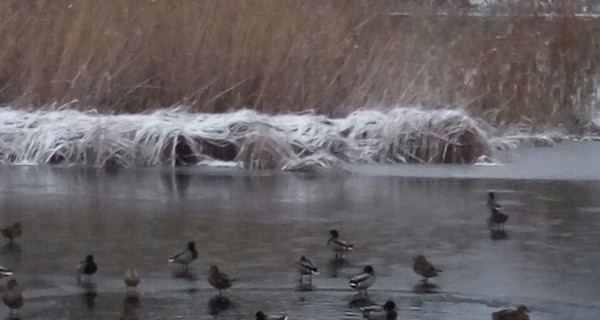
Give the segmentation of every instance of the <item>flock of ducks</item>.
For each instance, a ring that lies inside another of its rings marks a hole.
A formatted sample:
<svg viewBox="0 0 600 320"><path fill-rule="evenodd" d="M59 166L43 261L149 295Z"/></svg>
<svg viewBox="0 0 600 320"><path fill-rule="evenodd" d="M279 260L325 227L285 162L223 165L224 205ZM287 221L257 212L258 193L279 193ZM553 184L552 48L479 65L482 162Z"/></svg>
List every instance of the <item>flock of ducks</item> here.
<svg viewBox="0 0 600 320"><path fill-rule="evenodd" d="M3 302L10 308L10 319L14 319L14 311L18 311L24 304L22 289L16 279L10 279L7 283L3 296ZM368 306L361 308L364 318L370 320L393 320L397 318L396 305L392 300L388 300L385 304ZM374 285L376 278L374 268L370 265L365 265L362 272L349 279L349 285L352 289L357 290L359 296L366 296L368 288ZM443 271L426 259L424 255L418 255L413 262L413 271L422 278L422 285L429 285L429 279L437 276ZM208 283L219 292L219 296L222 296L222 291L232 287L236 280L220 270L217 266L213 264L208 273ZM93 255L89 254L77 267L77 282L85 288L82 284L93 285L93 275L97 272L98 268ZM496 202L494 193L490 192L488 194L487 207L492 211L488 221L491 228L504 230L504 225L508 219L507 215L502 212L502 207ZM194 241L190 241L185 250L170 257L167 261L181 266L183 272L188 273L190 264L199 257ZM342 260L345 254L354 249L354 245L341 239L338 230L331 230L327 246L334 254L336 260ZM492 313L492 320L529 320L527 306L522 305L515 309L505 309ZM319 274L317 266L305 256L301 256L297 264L300 284L304 283L305 277L309 278L307 283L312 284L312 276ZM125 270L123 279L126 286L128 298L137 299L137 286L141 283L141 279L137 271L133 267ZM18 222L8 227L0 230L0 234L12 242L23 234L22 227ZM287 315L268 315L259 310L255 315L255 320L287 320ZM0 266L0 277L13 276L13 271Z"/></svg>

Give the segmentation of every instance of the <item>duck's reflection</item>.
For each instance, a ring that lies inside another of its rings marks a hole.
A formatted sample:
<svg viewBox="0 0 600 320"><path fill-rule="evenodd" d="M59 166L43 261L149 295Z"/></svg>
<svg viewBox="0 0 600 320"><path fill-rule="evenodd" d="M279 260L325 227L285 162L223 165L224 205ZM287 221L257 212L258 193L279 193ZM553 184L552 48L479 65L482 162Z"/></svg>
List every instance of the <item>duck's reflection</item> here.
<svg viewBox="0 0 600 320"><path fill-rule="evenodd" d="M95 305L95 301L97 297L97 292L95 291L86 291L82 296L84 304L87 308L88 310L92 310L93 309Z"/></svg>
<svg viewBox="0 0 600 320"><path fill-rule="evenodd" d="M427 294L438 293L439 291L439 286L435 284L423 281L420 281L418 284L413 287L413 292L419 294Z"/></svg>
<svg viewBox="0 0 600 320"><path fill-rule="evenodd" d="M194 273L187 270L181 269L177 269L179 270L173 270L172 272L172 276L175 278L186 279L191 281L195 281L197 279L197 275Z"/></svg>
<svg viewBox="0 0 600 320"><path fill-rule="evenodd" d="M138 318L138 312L141 306L141 304L139 298L135 298L128 296L123 300L123 309L121 315L120 320L137 320Z"/></svg>
<svg viewBox="0 0 600 320"><path fill-rule="evenodd" d="M508 239L508 235L506 231L503 229L490 228L490 238L495 241L500 240L504 240Z"/></svg>
<svg viewBox="0 0 600 320"><path fill-rule="evenodd" d="M217 315L224 311L232 308L233 304L231 300L226 297L218 295L212 297L209 301L208 306L209 314L213 316Z"/></svg>
<svg viewBox="0 0 600 320"><path fill-rule="evenodd" d="M370 299L371 298L367 295L356 294L351 297L349 305L350 308L361 308L374 305L375 303Z"/></svg>
<svg viewBox="0 0 600 320"><path fill-rule="evenodd" d="M328 275L332 278L336 278L339 277L339 271L343 268L348 266L349 265L348 261L347 261L343 259L333 259L328 262L326 266Z"/></svg>

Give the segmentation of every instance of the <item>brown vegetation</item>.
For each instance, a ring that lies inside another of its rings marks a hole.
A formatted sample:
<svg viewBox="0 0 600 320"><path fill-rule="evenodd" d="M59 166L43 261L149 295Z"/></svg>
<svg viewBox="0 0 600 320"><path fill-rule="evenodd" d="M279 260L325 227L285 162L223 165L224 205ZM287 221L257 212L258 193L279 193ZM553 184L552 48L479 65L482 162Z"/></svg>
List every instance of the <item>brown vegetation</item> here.
<svg viewBox="0 0 600 320"><path fill-rule="evenodd" d="M52 0L8 0L0 3L0 103L23 106L73 103L73 107L113 112L137 112L180 103L198 111L217 112L247 107L266 112L296 111L311 108L328 115L343 115L359 107L386 107L401 104L419 104L429 107L456 105L465 107L495 124L540 118L536 123L561 124L572 127L586 121L592 111L594 82L600 61L600 24L597 20L575 17L573 6L563 5L559 7L514 8L509 12L525 15L505 17L478 17L465 15L473 9L457 8L458 1L400 1L384 0L362 1L246 0L192 1L148 0L74 1ZM539 16L539 12L560 14L554 18ZM506 13L506 7L497 12Z"/></svg>

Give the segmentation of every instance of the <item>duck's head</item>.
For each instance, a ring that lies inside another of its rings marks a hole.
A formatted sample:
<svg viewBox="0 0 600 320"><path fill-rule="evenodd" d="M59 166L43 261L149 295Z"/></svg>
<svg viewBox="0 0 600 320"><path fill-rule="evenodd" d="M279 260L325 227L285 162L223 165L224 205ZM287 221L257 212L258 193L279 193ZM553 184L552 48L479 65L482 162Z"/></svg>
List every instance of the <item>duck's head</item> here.
<svg viewBox="0 0 600 320"><path fill-rule="evenodd" d="M195 250L195 242L193 241L189 241L191 242L188 242L187 246L189 250Z"/></svg>
<svg viewBox="0 0 600 320"><path fill-rule="evenodd" d="M89 253L86 257L85 262L88 263L93 263L94 261L94 256L90 254Z"/></svg>
<svg viewBox="0 0 600 320"><path fill-rule="evenodd" d="M18 283L16 279L10 279L7 283L7 289L12 289L18 286Z"/></svg>
<svg viewBox="0 0 600 320"><path fill-rule="evenodd" d="M522 313L528 313L529 311L528 307L524 305L520 305L519 307L518 305L517 312Z"/></svg>
<svg viewBox="0 0 600 320"><path fill-rule="evenodd" d="M255 316L256 320L264 320L266 319L266 315L261 311L257 311L259 312L256 312Z"/></svg>
<svg viewBox="0 0 600 320"><path fill-rule="evenodd" d="M17 221L14 225L14 227L20 229L21 228L21 224L18 222Z"/></svg>
<svg viewBox="0 0 600 320"><path fill-rule="evenodd" d="M396 306L394 302L392 300L388 300L384 305L384 310L388 311L389 312L395 310Z"/></svg>
<svg viewBox="0 0 600 320"><path fill-rule="evenodd" d="M374 272L374 270L372 266L370 265L368 265L364 267L363 272L371 274L375 273Z"/></svg>
<svg viewBox="0 0 600 320"><path fill-rule="evenodd" d="M488 199L493 200L495 199L495 196L493 192L489 192L488 195Z"/></svg>
<svg viewBox="0 0 600 320"><path fill-rule="evenodd" d="M307 260L307 259L303 254L300 259L302 261Z"/></svg>
<svg viewBox="0 0 600 320"><path fill-rule="evenodd" d="M218 267L216 265L212 265L209 270L209 273L218 273L219 271Z"/></svg>
<svg viewBox="0 0 600 320"><path fill-rule="evenodd" d="M339 233L336 229L332 229L330 232L330 234L333 238L337 238L339 237Z"/></svg>

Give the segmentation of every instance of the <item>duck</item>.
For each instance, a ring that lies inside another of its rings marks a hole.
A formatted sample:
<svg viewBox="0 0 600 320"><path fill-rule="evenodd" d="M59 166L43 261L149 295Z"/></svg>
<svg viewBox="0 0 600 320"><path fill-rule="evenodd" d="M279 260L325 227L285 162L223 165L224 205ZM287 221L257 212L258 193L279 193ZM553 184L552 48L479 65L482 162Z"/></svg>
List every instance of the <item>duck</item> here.
<svg viewBox="0 0 600 320"><path fill-rule="evenodd" d="M287 315L267 315L263 312L262 311L258 311L255 315L255 319L258 320L286 320L288 319Z"/></svg>
<svg viewBox="0 0 600 320"><path fill-rule="evenodd" d="M359 295L363 291L367 294L367 289L372 286L375 282L376 278L373 267L370 265L364 266L363 272L350 279L350 287L359 291Z"/></svg>
<svg viewBox="0 0 600 320"><path fill-rule="evenodd" d="M488 195L488 199L486 205L490 210L494 208L500 210L502 209L501 205L497 203L497 202L495 199L495 195L493 192L489 192Z"/></svg>
<svg viewBox="0 0 600 320"><path fill-rule="evenodd" d="M490 226L491 225L495 225L499 226L502 230L504 229L504 225L508 219L508 215L504 214L500 210L496 208L492 208L491 211L491 215L489 219Z"/></svg>
<svg viewBox="0 0 600 320"><path fill-rule="evenodd" d="M328 247L335 253L335 259L338 259L343 257L343 253L348 252L346 251L351 251L354 249L354 245L340 239L339 238L339 233L337 230L333 229L331 230L330 231L330 237L327 242Z"/></svg>
<svg viewBox="0 0 600 320"><path fill-rule="evenodd" d="M10 279L7 283L6 289L3 295L3 302L8 306L10 310L10 314L9 318L13 320L13 311L21 308L24 304L23 296L22 293L22 289L18 283L16 279Z"/></svg>
<svg viewBox="0 0 600 320"><path fill-rule="evenodd" d="M138 286L141 281L141 280L138 273L137 273L136 269L130 267L130 268L126 269L124 274L124 278L123 279L126 285L128 292L131 288L135 289Z"/></svg>
<svg viewBox="0 0 600 320"><path fill-rule="evenodd" d="M427 283L429 278L436 277L442 270L436 267L426 259L424 255L419 255L414 259L413 270L415 273L423 277L423 282Z"/></svg>
<svg viewBox="0 0 600 320"><path fill-rule="evenodd" d="M237 279L229 277L226 273L219 271L218 267L212 264L209 271L208 281L211 286L219 290L219 296L222 295L222 290L230 288Z"/></svg>
<svg viewBox="0 0 600 320"><path fill-rule="evenodd" d="M495 320L529 320L529 316L528 315L529 310L526 305L521 305L517 307L517 310L511 309L504 309L493 313L492 315L492 319Z"/></svg>
<svg viewBox="0 0 600 320"><path fill-rule="evenodd" d="M192 262L198 258L198 253L195 248L195 241L190 241L187 245L187 249L184 251L178 253L169 258L168 262L178 264L183 266L186 272L188 271L188 265Z"/></svg>
<svg viewBox="0 0 600 320"><path fill-rule="evenodd" d="M394 320L397 318L396 305L392 300L388 300L384 305L375 305L361 308L362 313L364 318L370 320Z"/></svg>
<svg viewBox="0 0 600 320"><path fill-rule="evenodd" d="M8 239L9 239L10 243L13 243L13 240L19 238L23 233L21 225L19 222L17 222L10 226L0 230L0 234L4 237Z"/></svg>
<svg viewBox="0 0 600 320"><path fill-rule="evenodd" d="M319 274L318 269L312 262L312 261L307 258L303 255L298 262L298 270L300 274L300 283L302 283L304 275L309 277L309 283L312 283L312 275L317 275Z"/></svg>
<svg viewBox="0 0 600 320"><path fill-rule="evenodd" d="M12 276L13 274L12 270L11 270L0 265L0 278L9 277L7 276Z"/></svg>
<svg viewBox="0 0 600 320"><path fill-rule="evenodd" d="M97 265L94 260L94 256L92 254L88 254L85 259L84 261L81 261L77 268L78 268L78 273L81 275L85 275L90 277L94 275L97 271Z"/></svg>

